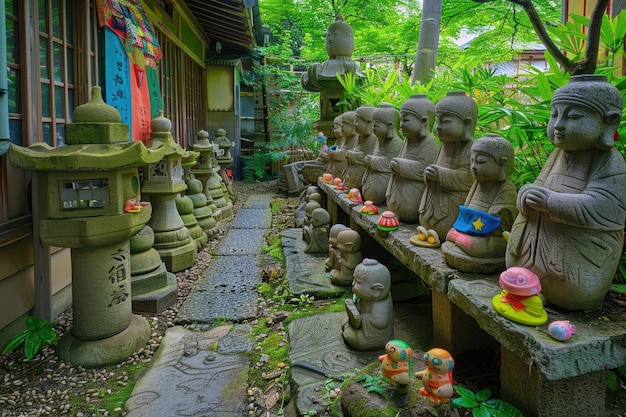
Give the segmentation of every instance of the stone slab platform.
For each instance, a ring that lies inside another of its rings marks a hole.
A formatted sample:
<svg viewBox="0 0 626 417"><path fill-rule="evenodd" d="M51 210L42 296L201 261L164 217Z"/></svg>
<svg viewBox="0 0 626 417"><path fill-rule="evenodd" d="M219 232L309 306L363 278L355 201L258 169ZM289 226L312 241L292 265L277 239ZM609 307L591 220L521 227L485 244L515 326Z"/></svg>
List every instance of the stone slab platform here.
<svg viewBox="0 0 626 417"><path fill-rule="evenodd" d="M173 327L168 330L149 369L138 381L125 405L129 417L182 416L202 416L239 417L247 415L247 399L245 389L250 361L242 354L252 349L252 327L243 325L217 327L205 332L195 332L179 327Z"/></svg>
<svg viewBox="0 0 626 417"><path fill-rule="evenodd" d="M306 244L302 239L302 228L292 228L284 230L280 233L285 260L286 268L286 276L289 283L289 288L294 295L307 294L318 297L322 296L327 297L339 296L346 291L350 290L350 286L336 286L326 277L325 262L328 257L328 253L305 253Z"/></svg>
<svg viewBox="0 0 626 417"><path fill-rule="evenodd" d="M325 369L333 376L346 377L353 375L356 371L377 360L378 356L384 353L384 349L369 351L357 351L346 345L341 334L341 327L347 320L347 314L343 312L322 314L296 319L289 324L290 346L290 360L292 364L297 361L304 361ZM400 338L408 343L416 350L426 350L432 347L432 331L430 313L430 305L422 305L406 303L399 303L394 305L395 338ZM326 376L293 365L292 370L292 387L296 396L295 401L298 414L302 415L309 410L316 410L320 416L325 407L322 397L325 391Z"/></svg>

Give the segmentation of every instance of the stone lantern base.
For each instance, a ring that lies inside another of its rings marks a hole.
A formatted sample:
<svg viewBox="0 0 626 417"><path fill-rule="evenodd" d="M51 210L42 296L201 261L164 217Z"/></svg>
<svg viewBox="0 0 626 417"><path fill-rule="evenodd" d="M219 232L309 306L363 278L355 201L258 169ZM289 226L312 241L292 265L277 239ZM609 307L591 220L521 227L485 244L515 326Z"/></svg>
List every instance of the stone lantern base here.
<svg viewBox="0 0 626 417"><path fill-rule="evenodd" d="M132 314L130 325L121 332L113 336L107 338L95 340L87 340L77 339L70 331L62 337L56 347L57 356L64 361L70 363L75 366L82 366L86 368L97 368L120 363L145 346L149 339L151 330L149 325L145 318Z"/></svg>

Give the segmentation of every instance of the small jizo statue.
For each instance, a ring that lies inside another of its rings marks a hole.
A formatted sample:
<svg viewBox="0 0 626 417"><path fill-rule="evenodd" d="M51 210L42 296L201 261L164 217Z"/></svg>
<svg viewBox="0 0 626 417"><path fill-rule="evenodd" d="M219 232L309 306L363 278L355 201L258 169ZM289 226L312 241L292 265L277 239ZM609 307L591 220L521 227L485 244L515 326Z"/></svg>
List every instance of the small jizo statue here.
<svg viewBox="0 0 626 417"><path fill-rule="evenodd" d="M377 144L372 154L365 156L365 164L367 167L363 178L362 195L364 200L368 200L375 204L384 204L386 199L386 193L391 176L391 170L390 165L391 159L398 156L403 145L403 142L398 133L399 118L400 114L391 104L386 103L382 103L376 109L373 114L373 132L378 139Z"/></svg>
<svg viewBox="0 0 626 417"><path fill-rule="evenodd" d="M363 259L361 251L361 239L359 233L351 229L347 229L339 232L337 236L337 249L340 254L338 257L338 264L335 269L331 270L330 275L331 282L336 285L347 286L352 285L354 271L357 265L359 265Z"/></svg>
<svg viewBox="0 0 626 417"><path fill-rule="evenodd" d="M357 300L345 299L346 310L349 321L342 326L344 340L351 347L358 350L373 350L383 348L389 340L393 338L394 328L393 304L391 294L391 276L389 270L375 259L365 259L355 268L352 289Z"/></svg>
<svg viewBox="0 0 626 417"><path fill-rule="evenodd" d="M339 232L350 229L349 227L340 223L337 223L330 228L328 243L328 251L329 255L325 263L325 270L329 272L335 269L339 269L340 252L337 247L337 239Z"/></svg>
<svg viewBox="0 0 626 417"><path fill-rule="evenodd" d="M353 148L347 151L348 166L346 168L344 175L344 184L347 189L355 188L362 189L362 183L366 168L365 161L365 157L373 153L377 143L376 137L373 133L373 113L376 107L368 106L362 106L356 109L354 128L358 135L357 141Z"/></svg>
<svg viewBox="0 0 626 417"><path fill-rule="evenodd" d="M425 183L423 174L426 167L435 161L439 148L431 133L434 122L434 115L435 105L424 95L413 95L402 104L400 111L400 128L405 137L404 143L399 155L391 159L390 163L391 177L386 193L386 199L387 207L396 214L400 221L408 223L416 223L419 218L419 206L425 187Z"/></svg>
<svg viewBox="0 0 626 417"><path fill-rule="evenodd" d="M441 247L446 262L452 267L465 272L478 273L492 273L505 269L505 253L507 242L506 238L518 213L516 205L517 190L510 177L514 167L514 147L500 135L488 134L474 142L471 148L471 169L475 181L452 229L447 233L446 240Z"/></svg>
<svg viewBox="0 0 626 417"><path fill-rule="evenodd" d="M548 137L555 147L534 183L524 185L518 193L517 204L519 214L513 225L506 255L506 267L517 266L528 268L538 276L546 302L564 309L590 311L599 307L608 291L623 250L624 230L626 219L626 162L614 145L615 135L622 116L622 96L619 90L607 82L605 76L593 75L572 76L569 83L555 91L551 103L551 113L547 130Z"/></svg>
<svg viewBox="0 0 626 417"><path fill-rule="evenodd" d="M419 206L419 222L421 227L427 233L419 233L415 238L411 237L410 242L419 246L438 247L457 218L459 211L459 206L463 204L474 181L470 169L470 151L474 138L477 119L477 103L463 92L450 92L436 104L435 113L437 119L436 133L441 142L441 146L435 163L428 166L424 171L424 179L426 186Z"/></svg>
<svg viewBox="0 0 626 417"><path fill-rule="evenodd" d="M347 151L352 150L357 143L358 135L356 132L354 127L356 114L354 111L348 111L337 117L335 120L340 119L340 127L335 126L333 130L337 138L342 137L341 144L337 143L337 149L330 149L329 154L330 161L329 164L329 172L332 174L333 178L339 178L343 181L348 164L347 157Z"/></svg>
<svg viewBox="0 0 626 417"><path fill-rule="evenodd" d="M329 239L330 217L329 213L323 208L320 207L313 210L311 214L311 221L309 225L303 227L303 233L308 234L308 239L305 239L307 244L304 250L305 253L324 253L328 252L329 246Z"/></svg>

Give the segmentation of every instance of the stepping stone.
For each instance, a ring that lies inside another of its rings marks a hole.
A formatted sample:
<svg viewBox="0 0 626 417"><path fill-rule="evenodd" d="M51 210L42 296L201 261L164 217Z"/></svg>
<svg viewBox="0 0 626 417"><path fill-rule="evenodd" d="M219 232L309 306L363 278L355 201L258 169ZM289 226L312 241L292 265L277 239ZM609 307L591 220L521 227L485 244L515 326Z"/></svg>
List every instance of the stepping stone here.
<svg viewBox="0 0 626 417"><path fill-rule="evenodd" d="M217 318L238 321L255 318L258 313L258 296L255 286L261 282L261 274L256 256L241 256L235 259L229 256L216 256L211 260L203 278L199 281L183 303L178 314L179 319L185 319L192 322L211 323Z"/></svg>
<svg viewBox="0 0 626 417"><path fill-rule="evenodd" d="M248 401L245 390L249 361L245 356L216 353L213 350L216 343L233 331L233 326L221 326L206 332L194 332L181 327L173 327L168 330L149 369L138 381L125 405L129 417L180 416L205 416L240 417L247 414Z"/></svg>
<svg viewBox="0 0 626 417"><path fill-rule="evenodd" d="M267 207L262 209L239 209L231 225L231 229L270 229L271 227L272 216L271 212Z"/></svg>
<svg viewBox="0 0 626 417"><path fill-rule="evenodd" d="M215 250L215 254L227 256L236 255L257 255L261 253L261 249L264 242L263 236L268 231L264 229L235 229L231 228L223 239L218 244Z"/></svg>
<svg viewBox="0 0 626 417"><path fill-rule="evenodd" d="M282 240L283 252L285 257L286 271L286 277L289 283L289 288L294 295L307 294L319 297L339 297L346 291L352 290L349 286L343 287L334 285L326 276L325 263L328 257L328 253L305 253L306 243L302 239L302 229L298 228L291 228L285 230L280 233Z"/></svg>

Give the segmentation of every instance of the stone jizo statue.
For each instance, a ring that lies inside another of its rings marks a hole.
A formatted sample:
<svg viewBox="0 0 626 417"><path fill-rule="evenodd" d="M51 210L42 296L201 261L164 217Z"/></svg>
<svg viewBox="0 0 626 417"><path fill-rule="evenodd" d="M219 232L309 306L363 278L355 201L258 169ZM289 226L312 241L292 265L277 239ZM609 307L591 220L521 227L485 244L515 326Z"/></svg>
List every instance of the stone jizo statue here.
<svg viewBox="0 0 626 417"><path fill-rule="evenodd" d="M367 167L365 164L365 157L373 153L377 143L376 137L373 133L373 113L376 107L368 106L361 106L356 111L354 128L358 135L357 142L352 150L347 151L347 155L348 165L345 171L344 185L348 189L354 188L361 189L364 174Z"/></svg>
<svg viewBox="0 0 626 417"><path fill-rule="evenodd" d="M459 206L463 204L474 181L470 169L470 151L474 138L477 119L477 103L463 92L450 92L436 104L435 113L437 121L436 128L436 134L441 142L441 146L435 162L424 169L424 179L426 186L419 206L419 224L427 231L434 230L439 238L433 245L429 241L430 233L423 241L418 233L417 239L411 239L412 243L422 246L431 247L436 247L440 245L439 239L444 239L459 214Z"/></svg>
<svg viewBox="0 0 626 417"><path fill-rule="evenodd" d="M464 205L460 207L460 213L441 247L446 262L452 267L465 272L481 273L490 273L502 271L505 267L505 253L507 242L506 237L518 212L516 205L517 191L510 177L514 167L514 149L510 142L498 135L488 134L472 143L470 169L475 180Z"/></svg>
<svg viewBox="0 0 626 417"><path fill-rule="evenodd" d="M303 227L303 233L309 237L304 240L308 243L305 249L305 253L324 253L328 252L329 246L330 215L325 209L320 207L313 210L311 214L311 221L309 225Z"/></svg>
<svg viewBox="0 0 626 417"><path fill-rule="evenodd" d="M359 233L351 229L347 229L339 232L337 236L337 249L340 254L338 258L338 266L330 272L330 278L332 283L336 285L348 286L352 284L354 271L356 267L363 259L361 251L361 239Z"/></svg>
<svg viewBox="0 0 626 417"><path fill-rule="evenodd" d="M375 204L384 204L386 199L386 193L391 175L390 163L392 158L397 157L403 145L403 142L398 133L399 121L399 113L391 104L383 103L373 112L373 132L377 138L377 144L372 154L365 157L365 164L367 167L363 179L362 193L364 200L368 200Z"/></svg>
<svg viewBox="0 0 626 417"><path fill-rule="evenodd" d="M329 150L329 164L328 171L332 174L333 178L340 178L343 180L346 169L348 165L347 156L347 151L352 150L357 142L358 136L354 128L356 112L352 111L348 111L337 117L334 121L340 120L340 126L335 125L334 132L336 138L342 137L341 143L336 142L337 148Z"/></svg>
<svg viewBox="0 0 626 417"><path fill-rule="evenodd" d="M599 308L609 288L623 250L624 228L626 217L626 162L614 145L614 138L622 116L622 97L619 90L607 82L605 76L591 75L572 76L568 84L556 90L553 96L547 131L549 139L555 147L534 183L524 185L519 191L517 201L519 214L513 225L506 255L506 267L519 266L529 269L539 277L545 301L562 309L589 311Z"/></svg>
<svg viewBox="0 0 626 417"><path fill-rule="evenodd" d="M383 348L389 340L393 339L394 328L393 305L391 294L391 276L389 271L386 267L375 260L365 258L356 268L354 272L354 279L352 287L356 300L350 299L345 300L346 310L349 321L342 326L344 339L347 344L357 350L371 350Z"/></svg>
<svg viewBox="0 0 626 417"><path fill-rule="evenodd" d="M391 159L390 163L391 177L386 193L387 207L396 214L400 221L408 223L417 223L419 218L419 205L425 188L425 184L423 175L425 168L434 162L438 152L439 147L430 132L434 123L434 115L435 105L424 95L413 95L402 104L400 111L400 128L405 137L404 143L399 155Z"/></svg>
<svg viewBox="0 0 626 417"><path fill-rule="evenodd" d="M330 228L328 243L328 251L329 255L325 263L325 269L328 273L334 269L339 269L339 265L340 253L337 246L337 239L339 232L349 229L349 227L340 223L337 223Z"/></svg>

